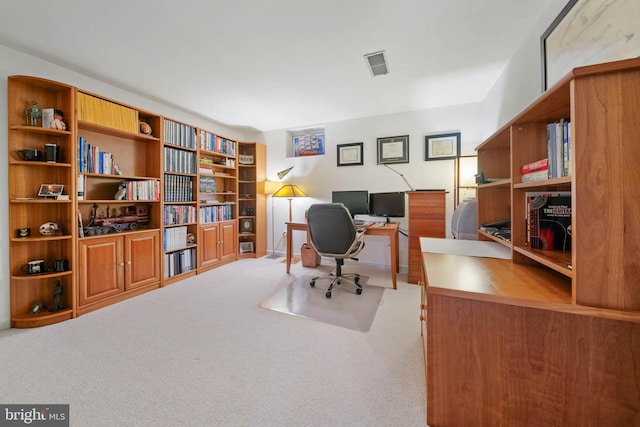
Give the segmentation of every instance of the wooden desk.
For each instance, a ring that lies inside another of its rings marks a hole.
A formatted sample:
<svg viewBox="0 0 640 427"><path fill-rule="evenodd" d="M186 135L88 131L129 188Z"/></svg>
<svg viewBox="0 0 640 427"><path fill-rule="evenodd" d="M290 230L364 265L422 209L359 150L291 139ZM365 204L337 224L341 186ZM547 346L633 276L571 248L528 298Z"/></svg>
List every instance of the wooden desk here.
<svg viewBox="0 0 640 427"><path fill-rule="evenodd" d="M509 259L487 258L491 250L502 251L501 244L493 242L445 240L439 244L435 239L423 238L423 263L425 275L422 325L427 393L427 424L436 427L471 425L501 425L516 426L541 425L557 427L595 424L609 426L636 425L640 415L638 355L640 351L640 312L612 310L580 305L572 302L571 280L549 269L514 263Z"/></svg>
<svg viewBox="0 0 640 427"><path fill-rule="evenodd" d="M393 288L397 290L397 274L399 271L399 256L398 231L399 225L396 223L389 223L383 226L373 225L366 228L365 235L375 235L388 236L390 240L390 251L391 267ZM292 231L305 231L307 234L307 242L309 242L308 229L308 225L304 223L286 222L287 227L286 244L286 273L290 272L291 261L293 254Z"/></svg>

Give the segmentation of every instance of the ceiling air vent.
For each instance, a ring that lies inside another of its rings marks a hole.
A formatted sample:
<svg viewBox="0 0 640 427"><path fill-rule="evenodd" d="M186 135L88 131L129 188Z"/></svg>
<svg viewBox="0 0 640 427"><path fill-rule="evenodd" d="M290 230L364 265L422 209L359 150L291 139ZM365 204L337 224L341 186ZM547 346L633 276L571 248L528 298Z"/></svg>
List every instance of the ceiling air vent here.
<svg viewBox="0 0 640 427"><path fill-rule="evenodd" d="M378 52L370 53L364 55L367 62L370 70L373 76L383 75L388 73L388 69L385 56L384 51L380 51Z"/></svg>

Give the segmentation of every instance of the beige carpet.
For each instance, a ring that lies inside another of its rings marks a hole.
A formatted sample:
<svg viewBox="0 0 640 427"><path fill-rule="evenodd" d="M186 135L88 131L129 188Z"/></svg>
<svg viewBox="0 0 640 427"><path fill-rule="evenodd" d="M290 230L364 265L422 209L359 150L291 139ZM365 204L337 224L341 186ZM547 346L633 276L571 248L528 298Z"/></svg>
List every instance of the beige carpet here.
<svg viewBox="0 0 640 427"><path fill-rule="evenodd" d="M370 331L366 333L263 309L258 306L289 276L279 260L261 259L244 259L59 324L33 329L0 331L0 402L7 404L70 404L70 427L77 427L219 427L356 427L425 427L425 406L424 363L419 319L420 287L406 283L406 274L400 273L397 290L392 289L389 269L357 264L357 271L368 276L368 284L384 287L384 304L379 306ZM316 273L298 264L291 266L291 275L298 277ZM336 293L331 301L337 302L341 296Z"/></svg>
<svg viewBox="0 0 640 427"><path fill-rule="evenodd" d="M283 279L281 284L272 295L261 303L259 307L295 316L307 318L358 331L365 332L370 330L378 308L382 303L382 299L385 288L367 284L368 276L361 275L360 282L363 286L363 294L357 295L355 291L355 287L352 283L344 282L340 285L334 286L331 298L326 298L325 294L329 284L329 280L318 280L315 287L310 287L309 282L315 275L308 275L296 276L292 274Z"/></svg>

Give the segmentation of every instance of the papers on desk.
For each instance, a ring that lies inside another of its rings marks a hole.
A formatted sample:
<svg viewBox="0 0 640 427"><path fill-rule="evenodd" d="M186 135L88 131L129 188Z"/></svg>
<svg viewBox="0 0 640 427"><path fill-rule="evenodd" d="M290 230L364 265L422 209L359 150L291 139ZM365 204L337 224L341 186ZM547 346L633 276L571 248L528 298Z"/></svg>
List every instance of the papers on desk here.
<svg viewBox="0 0 640 427"><path fill-rule="evenodd" d="M490 241L466 240L439 238L420 237L421 248L422 252L444 254L483 257L505 259L511 259L511 249L499 243Z"/></svg>

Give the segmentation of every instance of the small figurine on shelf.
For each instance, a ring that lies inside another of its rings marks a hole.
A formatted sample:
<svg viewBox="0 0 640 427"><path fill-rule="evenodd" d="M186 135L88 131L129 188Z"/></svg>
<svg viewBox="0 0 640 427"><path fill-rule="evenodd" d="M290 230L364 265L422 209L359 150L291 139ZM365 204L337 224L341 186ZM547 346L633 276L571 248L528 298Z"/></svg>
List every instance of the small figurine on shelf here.
<svg viewBox="0 0 640 427"><path fill-rule="evenodd" d="M127 182L123 182L119 184L118 189L114 197L115 200L126 200L127 194Z"/></svg>
<svg viewBox="0 0 640 427"><path fill-rule="evenodd" d="M39 121L42 117L42 112L41 108L37 106L37 102L34 98L31 102L31 104L25 111L27 121L27 125L33 126L37 126Z"/></svg>
<svg viewBox="0 0 640 427"><path fill-rule="evenodd" d="M139 124L140 129L140 133L147 135L150 135L152 132L151 126L147 123L143 121L140 121Z"/></svg>
<svg viewBox="0 0 640 427"><path fill-rule="evenodd" d="M63 120L63 112L60 110L55 109L53 119L50 123L49 127L53 129L62 130L66 130L66 125Z"/></svg>
<svg viewBox="0 0 640 427"><path fill-rule="evenodd" d="M62 304L62 301L63 287L60 280L57 280L54 288L53 295L53 299L54 303L53 307L48 310L51 312L56 312L61 310L65 308Z"/></svg>

